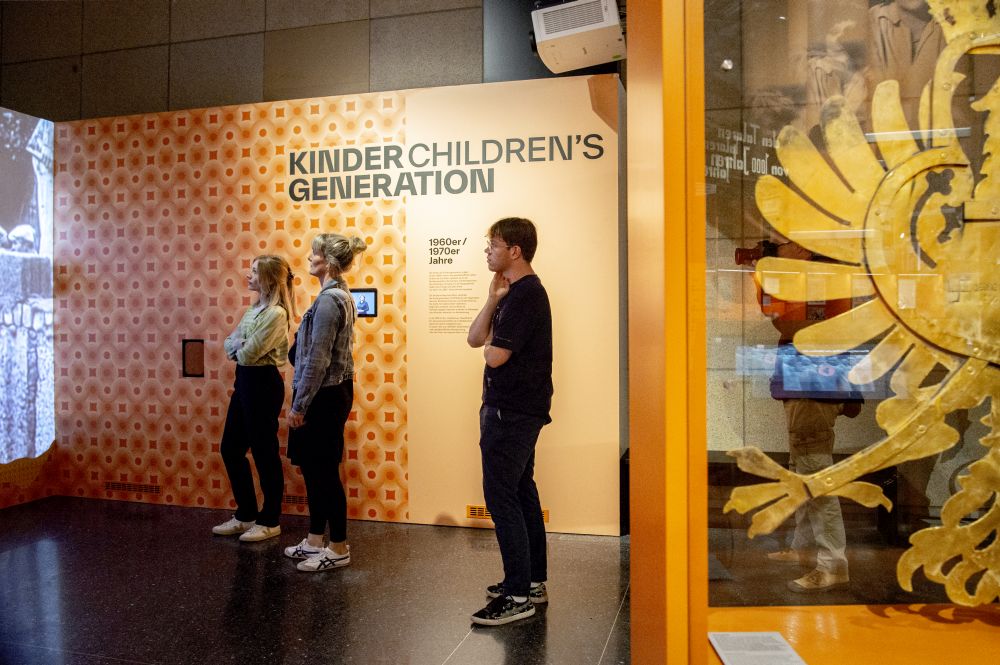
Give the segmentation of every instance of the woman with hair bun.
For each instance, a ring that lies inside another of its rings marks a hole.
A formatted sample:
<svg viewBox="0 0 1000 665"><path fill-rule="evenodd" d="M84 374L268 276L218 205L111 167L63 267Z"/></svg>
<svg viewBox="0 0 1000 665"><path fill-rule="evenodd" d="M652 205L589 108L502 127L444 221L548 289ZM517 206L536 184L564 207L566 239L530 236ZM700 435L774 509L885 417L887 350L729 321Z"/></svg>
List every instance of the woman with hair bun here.
<svg viewBox="0 0 1000 665"><path fill-rule="evenodd" d="M278 369L287 361L289 321L295 314L293 291L293 275L287 260L273 255L261 255L254 259L247 279L249 290L258 293L257 301L248 309L231 335L224 340L226 355L236 362L235 385L227 413L220 449L238 509L231 519L214 527L212 532L218 535L240 535L240 541L261 541L280 535L279 523L284 485L278 442L278 419L284 399L284 381ZM248 450L252 453L264 497L263 506L259 511L247 454Z"/></svg>
<svg viewBox="0 0 1000 665"><path fill-rule="evenodd" d="M298 570L316 572L345 566L350 563L350 551L346 536L347 506L339 469L344 447L344 428L353 403L354 366L352 352L357 308L342 275L351 267L355 255L365 250L367 246L363 239L327 232L313 239L308 272L320 281L322 287L316 299L304 315L296 336L293 358L294 370L292 406L287 418L289 429L288 454L292 462L300 467L305 481L310 518L309 535L298 544L285 549L285 555L294 559L305 559L297 564ZM327 524L330 531L329 544L323 545Z"/></svg>

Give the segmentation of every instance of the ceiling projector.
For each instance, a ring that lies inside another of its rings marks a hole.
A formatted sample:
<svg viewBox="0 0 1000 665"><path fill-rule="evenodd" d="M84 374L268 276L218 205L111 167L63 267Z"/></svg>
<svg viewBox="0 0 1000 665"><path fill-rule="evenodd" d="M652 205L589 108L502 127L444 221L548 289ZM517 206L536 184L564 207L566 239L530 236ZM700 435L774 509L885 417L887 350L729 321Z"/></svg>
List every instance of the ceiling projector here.
<svg viewBox="0 0 1000 665"><path fill-rule="evenodd" d="M577 0L535 10L531 14L537 51L544 64L554 73L559 73L623 59L627 56L616 0Z"/></svg>

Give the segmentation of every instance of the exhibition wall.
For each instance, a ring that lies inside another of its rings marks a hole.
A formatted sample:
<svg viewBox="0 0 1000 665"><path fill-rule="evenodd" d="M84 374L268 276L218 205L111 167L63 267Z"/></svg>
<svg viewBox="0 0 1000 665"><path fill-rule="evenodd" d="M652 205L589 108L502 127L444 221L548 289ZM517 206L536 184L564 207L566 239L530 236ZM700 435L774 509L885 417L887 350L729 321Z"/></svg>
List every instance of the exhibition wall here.
<svg viewBox="0 0 1000 665"><path fill-rule="evenodd" d="M542 430L536 454L536 475L549 530L618 535L619 430L619 346L617 76L608 75L415 91L407 96L407 130L411 140L442 145L458 136L494 159L495 192L484 194L467 191L446 197L411 197L407 205L408 367L409 371L411 518L418 522L474 525L482 521L465 518L466 506L481 504L477 418L482 379L482 353L465 346L468 324L482 306L492 275L484 269L486 230L495 219L524 215L538 223L539 247L532 264L547 289L553 310L553 422ZM442 241L463 243L456 253L444 248L446 264L435 263L435 245ZM522 138L526 143L523 162L514 152ZM462 103L450 103L460 90Z"/></svg>
<svg viewBox="0 0 1000 665"><path fill-rule="evenodd" d="M0 106L58 121L412 88L477 83L500 79L486 77L491 68L484 50L484 37L505 39L531 58L528 27L514 31L490 18L490 4L520 5L503 0L343 0L336 2L305 2L301 0L49 0L42 2L0 0ZM515 78L541 78L535 71L521 70Z"/></svg>
<svg viewBox="0 0 1000 665"><path fill-rule="evenodd" d="M59 124L56 129L56 229L57 429L62 460L56 493L207 507L229 507L231 498L218 447L232 382L233 364L226 360L221 344L251 301L244 277L255 254L275 253L287 256L297 277L299 312L303 311L319 287L305 270L311 237L324 230L361 234L374 246L350 277L353 284L378 284L383 300L378 332L370 319L358 326L359 408L352 416L345 461L351 517L399 519L406 499L401 489L405 418L394 418L405 393L405 372L396 377L406 345L401 332L403 225L398 202L350 201L327 206L292 208L284 187L289 152L306 146L402 140L402 118L398 94L384 95L212 109ZM180 359L182 339L205 339L205 377L182 377ZM286 468L286 504L305 512L302 477ZM378 456L368 447L376 437L384 446ZM376 468L384 482L372 483ZM382 354L383 335L391 353Z"/></svg>
<svg viewBox="0 0 1000 665"><path fill-rule="evenodd" d="M466 517L481 505L476 429L482 365L480 352L466 347L465 330L480 306L490 278L482 251L488 224L508 214L532 217L539 225L540 247L535 264L553 301L556 353L554 423L543 431L536 467L550 529L590 533L618 533L618 307L617 78L603 76L357 95L91 120L55 125L55 245L56 445L45 493L216 508L233 506L218 447L234 369L220 346L250 301L244 278L254 254L277 253L288 257L296 274L300 314L319 289L306 270L310 239L322 230L361 235L371 246L348 279L352 287L377 288L378 316L358 321L356 402L348 425L344 472L351 518L489 526L488 520ZM182 376L182 342L188 339L205 340L205 377ZM297 471L287 466L285 511L305 512L304 486ZM35 497L8 487L0 506Z"/></svg>
<svg viewBox="0 0 1000 665"><path fill-rule="evenodd" d="M44 2L0 0L0 106L58 121L389 90L555 77L535 54L530 38L532 3L501 0L343 0L336 2L306 2L302 0L53 0ZM617 72L620 62L578 70L575 75Z"/></svg>

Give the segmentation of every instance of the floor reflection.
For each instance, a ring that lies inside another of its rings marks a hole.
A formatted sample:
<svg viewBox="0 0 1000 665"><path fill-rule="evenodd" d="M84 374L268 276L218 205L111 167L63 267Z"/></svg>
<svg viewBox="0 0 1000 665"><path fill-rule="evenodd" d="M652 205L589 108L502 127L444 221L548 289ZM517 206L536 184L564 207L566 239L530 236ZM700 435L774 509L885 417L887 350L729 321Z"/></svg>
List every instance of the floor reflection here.
<svg viewBox="0 0 1000 665"><path fill-rule="evenodd" d="M810 566L774 563L766 557L766 553L777 551L787 546L787 530L780 530L774 534L748 539L743 528L713 528L709 530L710 571L710 605L719 607L734 606L866 604L950 603L941 585L930 583L921 575L914 576L914 592L902 591L896 578L896 563L906 547L888 542L874 526L853 525L848 531L847 557L850 563L850 581L846 586L812 594L795 593L787 589L787 582L809 572Z"/></svg>
<svg viewBox="0 0 1000 665"><path fill-rule="evenodd" d="M62 662L59 653L64 649L63 632L62 560L58 541L48 537L0 552L0 571L4 571L2 576L4 601L0 609L0 662L23 662L31 657L20 651L27 650L49 655L53 664Z"/></svg>
<svg viewBox="0 0 1000 665"><path fill-rule="evenodd" d="M484 588L502 577L499 553L491 530L350 521L352 565L323 573L301 573L281 550L301 539L309 526L306 517L283 516L281 537L259 543L241 543L235 538L211 536L210 528L227 517L220 511L59 497L0 510L0 664L33 665L151 663L380 663L396 665L484 665L494 663L627 663L629 659L629 609L626 601L629 575L629 539L549 534L549 603L529 619L504 626L470 628L469 616L487 602Z"/></svg>

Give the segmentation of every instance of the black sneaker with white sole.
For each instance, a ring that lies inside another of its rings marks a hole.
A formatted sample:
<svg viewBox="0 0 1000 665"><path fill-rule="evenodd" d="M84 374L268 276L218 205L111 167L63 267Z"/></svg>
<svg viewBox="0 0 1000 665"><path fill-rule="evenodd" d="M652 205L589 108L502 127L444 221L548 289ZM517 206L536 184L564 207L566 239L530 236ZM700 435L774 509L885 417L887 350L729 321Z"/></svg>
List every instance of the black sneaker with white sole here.
<svg viewBox="0 0 1000 665"><path fill-rule="evenodd" d="M528 599L534 604L548 603L548 598L545 583L543 582L538 585L530 588ZM495 598L506 594L503 583L501 582L487 587L486 592L488 597Z"/></svg>
<svg viewBox="0 0 1000 665"><path fill-rule="evenodd" d="M473 623L492 626L506 624L533 616L535 612L535 606L529 601L519 602L509 595L503 595L493 599L482 609L472 615L471 619Z"/></svg>

